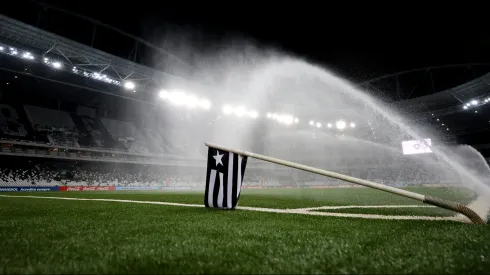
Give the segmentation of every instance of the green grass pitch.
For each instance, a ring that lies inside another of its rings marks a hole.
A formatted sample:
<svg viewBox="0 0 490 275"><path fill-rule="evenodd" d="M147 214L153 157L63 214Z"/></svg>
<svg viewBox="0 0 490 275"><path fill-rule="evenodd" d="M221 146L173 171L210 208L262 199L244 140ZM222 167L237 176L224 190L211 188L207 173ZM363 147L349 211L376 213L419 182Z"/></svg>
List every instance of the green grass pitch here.
<svg viewBox="0 0 490 275"><path fill-rule="evenodd" d="M263 274L278 273L390 273L445 274L490 273L490 227L486 225L473 225L447 221L384 220L332 217L236 210L226 211L192 207L98 201L86 201L0 197L0 274L111 273L153 274L158 273L259 273ZM418 202L367 188L339 188L335 189L290 189L244 190L239 205L265 208L288 209L328 206L363 205L418 205ZM203 204L203 192L180 193L174 192L106 192L27 193L2 193L1 195L59 196L83 198L138 200L199 204ZM314 210L339 213L356 213L390 215L445 216L453 213L433 208L350 208ZM472 194L451 189L419 188L418 192L465 202L471 201Z"/></svg>

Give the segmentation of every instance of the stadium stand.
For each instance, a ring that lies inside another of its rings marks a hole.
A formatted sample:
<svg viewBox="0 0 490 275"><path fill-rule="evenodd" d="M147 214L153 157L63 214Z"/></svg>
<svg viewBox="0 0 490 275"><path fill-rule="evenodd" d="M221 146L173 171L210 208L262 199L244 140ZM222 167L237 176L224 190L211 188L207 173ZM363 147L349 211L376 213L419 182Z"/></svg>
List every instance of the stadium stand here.
<svg viewBox="0 0 490 275"><path fill-rule="evenodd" d="M0 172L0 186L60 186L64 185L69 186L150 186L181 187L203 189L205 180L202 167L186 167L107 162L78 161L53 159L47 160L38 158L1 156L2 165ZM257 188L304 187L321 187L341 185L346 185L343 182L309 173L287 169L277 170L252 167L246 175L244 181L244 187ZM368 179L394 186L405 186L423 183L441 184L446 183L435 174L431 173L427 169L401 170L395 167L378 169L364 168L346 170L340 169L336 171L344 174Z"/></svg>
<svg viewBox="0 0 490 275"><path fill-rule="evenodd" d="M5 162L0 169L0 186L59 186L63 185L70 186L164 186L168 187L173 186L182 186L192 188L204 188L204 179L201 170L191 169L186 169L186 174L182 175L176 174L176 169L162 166L153 166L130 164L97 163L87 162L82 163L76 162L66 162L55 160L46 161L41 159L10 157L8 163ZM4 156L1 160L7 160Z"/></svg>
<svg viewBox="0 0 490 275"><path fill-rule="evenodd" d="M87 144L91 144L93 146L91 147L99 148L103 148L105 144L104 139L102 136L102 132L99 126L96 122L95 119L88 117L79 117L80 121L82 124L78 124L79 130L82 134L83 132L83 137L88 139L92 138L93 142L90 141L92 140L87 140L83 143ZM81 125L85 126L81 128Z"/></svg>
<svg viewBox="0 0 490 275"><path fill-rule="evenodd" d="M16 110L10 106L4 104L0 104L0 129L3 136L22 137L27 137L28 133L23 123L21 122Z"/></svg>
<svg viewBox="0 0 490 275"><path fill-rule="evenodd" d="M89 111L68 112L30 105L17 109L5 103L1 105L1 152L7 154L24 155L21 161L15 161L3 155L0 180L1 186L56 186L60 185L73 186L160 186L171 187L204 188L204 169L199 165L192 166L189 156L204 158L207 152L196 147L191 147L190 136L180 129L174 129L170 132L151 124L139 129L132 122L97 116ZM389 185L400 186L423 183L445 183L443 179L423 168L415 166L412 170L400 169L396 164L399 155L384 158L383 168L371 169L380 166L379 159L370 157L370 150L362 147L356 150L363 158L340 158L334 164L332 170L345 174L376 181ZM254 188L297 187L325 187L345 184L345 183L312 174L288 170L276 170L251 167L246 175L244 187ZM308 144L304 144L290 136L287 141L282 134L277 139L265 144L266 152L273 155L284 155L290 159L297 155L320 155L320 159L326 157L317 151L324 150L326 156L333 156L346 149L341 144L336 148L325 148L314 140ZM169 158L164 158L165 154L186 157L181 163L176 160L170 162L177 166L165 165ZM170 135L171 140L179 140L180 144L170 144L165 135ZM295 159L307 164L313 159ZM27 118L26 122L21 121L23 116Z"/></svg>
<svg viewBox="0 0 490 275"><path fill-rule="evenodd" d="M55 186L59 184L59 183L55 181L56 171L48 166L38 163L34 163L31 161L26 161L24 160L16 162L9 161L8 163L2 163L2 167L0 167L0 186L29 186L33 185L42 186Z"/></svg>
<svg viewBox="0 0 490 275"><path fill-rule="evenodd" d="M204 188L204 174L201 161L191 162L192 156L202 160L206 155L206 151L196 147L189 140L193 136L178 128L173 128L170 133L158 124L148 124L140 129L130 121L124 121L106 117L98 117L88 108L82 109L78 107L76 113L25 104L22 108L13 108L14 104L4 103L0 104L1 134L1 153L9 155L23 155L22 161L13 161L4 155L1 168L0 186L55 186L59 185L74 186L178 186L192 188ZM389 185L401 186L426 182L440 183L445 181L421 167L410 170L399 169L395 162L399 156L385 157L383 168L371 169L380 166L379 159L370 157L370 149L362 147L356 150L363 158L339 158L331 167L338 172L383 183ZM258 188L273 187L322 187L342 184L346 183L307 173L284 170L263 169L259 166L248 170L243 187ZM286 140L282 134L264 145L268 154L284 156L290 159L297 155L317 155L321 158L333 156L346 149L341 144L336 148L325 148L313 139L311 143L305 145L291 136ZM167 156L183 156L184 160L171 159ZM167 140L168 136L172 140L178 140L179 144L172 144ZM313 159L295 159L307 164ZM326 155L318 154L318 150L323 150Z"/></svg>
<svg viewBox="0 0 490 275"><path fill-rule="evenodd" d="M156 151L157 152L165 154L170 154L175 153L169 145L169 142L165 139L164 134L160 129L156 129L144 128L143 131L146 135L147 139L151 145Z"/></svg>
<svg viewBox="0 0 490 275"><path fill-rule="evenodd" d="M80 147L78 140L78 131L73 121L68 113L61 111L38 107L36 106L28 105L24 106L26 114L30 121L34 131L36 132L45 134L50 144L71 147Z"/></svg>
<svg viewBox="0 0 490 275"><path fill-rule="evenodd" d="M105 118L101 118L102 123L108 131L112 138L117 141L124 146L123 149L127 150L133 153L149 153L149 151L146 147L147 142L144 137L134 125L129 121L122 121L113 119Z"/></svg>

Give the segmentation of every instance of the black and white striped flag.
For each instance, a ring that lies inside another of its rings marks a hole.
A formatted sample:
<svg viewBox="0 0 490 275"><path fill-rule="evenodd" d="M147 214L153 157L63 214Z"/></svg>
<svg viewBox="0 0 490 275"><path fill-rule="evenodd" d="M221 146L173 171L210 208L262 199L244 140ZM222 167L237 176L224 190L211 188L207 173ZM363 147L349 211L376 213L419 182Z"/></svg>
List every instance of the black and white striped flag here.
<svg viewBox="0 0 490 275"><path fill-rule="evenodd" d="M247 160L247 156L242 156L234 153L209 147L208 152L206 184L204 203L206 207L209 207L223 209L234 209L238 203Z"/></svg>

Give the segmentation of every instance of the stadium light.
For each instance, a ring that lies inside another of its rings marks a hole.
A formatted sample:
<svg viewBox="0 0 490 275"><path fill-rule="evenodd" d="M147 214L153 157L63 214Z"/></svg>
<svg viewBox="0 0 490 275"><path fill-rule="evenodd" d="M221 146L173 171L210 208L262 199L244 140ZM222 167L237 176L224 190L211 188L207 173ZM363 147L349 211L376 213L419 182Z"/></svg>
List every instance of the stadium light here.
<svg viewBox="0 0 490 275"><path fill-rule="evenodd" d="M190 109L193 109L197 107L199 103L199 99L196 96L192 95L188 95L186 99L185 105L186 103Z"/></svg>
<svg viewBox="0 0 490 275"><path fill-rule="evenodd" d="M56 69L60 69L62 67L62 63L60 62L56 62L58 61L54 62L53 61L52 66Z"/></svg>
<svg viewBox="0 0 490 275"><path fill-rule="evenodd" d="M332 124L330 123L328 123L327 126L328 128L332 128Z"/></svg>
<svg viewBox="0 0 490 275"><path fill-rule="evenodd" d="M162 99L167 99L169 95L167 91L165 90L161 90L158 94L159 98Z"/></svg>
<svg viewBox="0 0 490 275"><path fill-rule="evenodd" d="M124 83L124 88L129 89L133 89L135 88L135 84L133 82L129 81L128 81Z"/></svg>
<svg viewBox="0 0 490 275"><path fill-rule="evenodd" d="M239 117L241 117L245 115L246 113L246 111L245 107L241 106L240 106L236 108L235 111L235 115Z"/></svg>
<svg viewBox="0 0 490 275"><path fill-rule="evenodd" d="M310 122L309 120L309 125L313 126L314 125L314 121L312 119Z"/></svg>
<svg viewBox="0 0 490 275"><path fill-rule="evenodd" d="M284 115L280 117L279 122L281 122L287 125L289 125L293 123L294 122L294 118L292 116L288 115Z"/></svg>
<svg viewBox="0 0 490 275"><path fill-rule="evenodd" d="M22 58L30 60L34 60L34 56L28 52L27 52L23 54Z"/></svg>
<svg viewBox="0 0 490 275"><path fill-rule="evenodd" d="M229 105L225 105L223 108L223 113L227 115L228 115L232 114L233 110L233 108Z"/></svg>
<svg viewBox="0 0 490 275"><path fill-rule="evenodd" d="M175 105L180 106L184 106L190 109L201 108L201 109L210 110L212 103L207 99L197 97L197 96L180 91L172 91L170 92L166 90L161 90L158 94L158 98L169 102Z"/></svg>
<svg viewBox="0 0 490 275"><path fill-rule="evenodd" d="M0 46L0 51L4 52L2 51L4 51L4 47L2 46Z"/></svg>
<svg viewBox="0 0 490 275"><path fill-rule="evenodd" d="M354 122L351 122L350 125L351 128L355 128L356 126Z"/></svg>
<svg viewBox="0 0 490 275"><path fill-rule="evenodd" d="M477 105L478 103L478 101L476 100L472 100L471 103L473 105Z"/></svg>
<svg viewBox="0 0 490 275"><path fill-rule="evenodd" d="M210 101L206 99L202 99L200 102L201 109L202 108L206 110L209 110L210 109L212 104L211 103Z"/></svg>
<svg viewBox="0 0 490 275"><path fill-rule="evenodd" d="M24 52L22 56L22 58L32 60L34 59L34 56L29 52Z"/></svg>
<svg viewBox="0 0 490 275"><path fill-rule="evenodd" d="M169 101L174 104L177 105L184 105L186 102L186 98L187 100L185 93L178 91L177 92L173 92L170 94Z"/></svg>
<svg viewBox="0 0 490 275"><path fill-rule="evenodd" d="M336 128L340 130L341 130L345 129L346 125L346 123L344 121L340 120L336 122Z"/></svg>
<svg viewBox="0 0 490 275"><path fill-rule="evenodd" d="M282 114L270 113L270 112L266 114L266 118L274 120L282 124L291 125L289 124L295 123L299 123L299 118L293 116L289 114Z"/></svg>
<svg viewBox="0 0 490 275"><path fill-rule="evenodd" d="M230 105L227 104L223 106L222 110L224 114L229 115L234 115L238 117L246 117L255 118L259 117L259 115L258 111L254 110L249 110L243 106L234 107Z"/></svg>
<svg viewBox="0 0 490 275"><path fill-rule="evenodd" d="M317 128L321 128L322 124L318 122L317 121L316 126Z"/></svg>
<svg viewBox="0 0 490 275"><path fill-rule="evenodd" d="M61 69L63 67L63 63L58 61L51 61L49 58L45 57L44 56L43 61L45 64L46 65L52 67L56 69ZM78 71L76 67L73 67L72 72L74 73L78 73ZM96 74L98 73L93 73Z"/></svg>
<svg viewBox="0 0 490 275"><path fill-rule="evenodd" d="M294 118L290 115L278 115L278 117L276 119L278 122L289 125L294 121Z"/></svg>

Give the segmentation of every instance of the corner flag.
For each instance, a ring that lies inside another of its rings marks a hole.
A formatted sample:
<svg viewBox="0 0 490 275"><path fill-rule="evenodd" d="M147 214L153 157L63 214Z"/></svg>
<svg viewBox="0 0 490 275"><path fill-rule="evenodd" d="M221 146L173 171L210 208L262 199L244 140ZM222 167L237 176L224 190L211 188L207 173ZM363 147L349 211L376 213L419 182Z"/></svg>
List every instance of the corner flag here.
<svg viewBox="0 0 490 275"><path fill-rule="evenodd" d="M229 148L206 142L205 145L209 147L208 154L208 163L206 183L205 202L205 207L212 207L224 209L233 209L237 205L240 193L241 185L248 156L249 157L305 171L341 180L372 188L399 195L463 214L474 224L486 224L487 219L482 217L472 209L462 204L424 195L410 191L389 186L366 180L353 177L296 163L250 152Z"/></svg>
<svg viewBox="0 0 490 275"><path fill-rule="evenodd" d="M207 166L206 185L204 201L206 207L222 209L233 209L237 206L239 198L247 160L247 157L230 152L209 147L208 152Z"/></svg>

